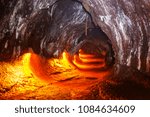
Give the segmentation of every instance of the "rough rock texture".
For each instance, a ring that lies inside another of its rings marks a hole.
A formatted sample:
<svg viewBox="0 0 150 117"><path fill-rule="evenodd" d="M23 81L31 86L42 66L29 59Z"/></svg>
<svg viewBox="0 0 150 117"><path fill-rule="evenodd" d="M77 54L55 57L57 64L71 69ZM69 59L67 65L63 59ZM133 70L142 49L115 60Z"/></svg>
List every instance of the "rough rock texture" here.
<svg viewBox="0 0 150 117"><path fill-rule="evenodd" d="M54 56L52 55L59 56L64 50L65 49L69 49L76 46L78 42L76 42L79 38L84 32L85 28L85 23L88 23L92 25L91 20L89 16L85 11L83 7L80 3L71 1L69 0L58 1L50 0L46 1L38 0L18 0L16 4L13 4L14 8L7 8L11 10L6 14L6 12L2 17L1 21L2 27L0 28L1 34L0 38L1 42L2 42L0 46L1 48L1 58L3 58L3 54L7 53L11 56L6 57L8 58L12 58L14 56L20 55L23 49L24 50L29 47L33 47L32 48L36 53L49 57ZM1 1L4 5L6 7L5 5L9 4L9 2L6 4ZM7 6L9 6L14 2L10 1L10 5ZM4 11L2 12L4 12L8 9L4 9Z"/></svg>
<svg viewBox="0 0 150 117"><path fill-rule="evenodd" d="M69 51L77 46L79 37L86 32L85 28L88 27L89 28L94 26L91 20L90 15L92 16L92 19L95 25L100 27L104 31L111 41L112 45L115 55L116 62L116 66L118 73L120 70L120 65L124 65L143 71L150 75L150 26L149 22L150 12L150 0L84 0L80 0L84 6L74 0L22 0L1 0L0 3L0 43L0 59L3 60L9 59L18 56L30 47L37 53L49 57L54 56L58 56L65 50Z"/></svg>
<svg viewBox="0 0 150 117"><path fill-rule="evenodd" d="M114 49L116 57L116 62L120 64L129 66L145 72L146 71L149 75L150 71L150 33L149 35L150 29L150 23L149 25L150 19L149 20L150 12L150 0L89 0L83 1L85 0L79 0L84 3L83 4L86 9L92 16L93 20L95 24L101 27L101 28L107 35L112 42L112 45Z"/></svg>

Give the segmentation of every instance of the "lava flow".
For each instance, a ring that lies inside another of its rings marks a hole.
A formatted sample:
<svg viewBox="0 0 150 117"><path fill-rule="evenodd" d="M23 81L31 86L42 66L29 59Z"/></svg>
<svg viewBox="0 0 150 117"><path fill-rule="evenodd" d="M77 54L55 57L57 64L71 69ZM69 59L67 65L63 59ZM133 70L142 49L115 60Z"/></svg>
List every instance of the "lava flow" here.
<svg viewBox="0 0 150 117"><path fill-rule="evenodd" d="M75 55L74 56L73 64L78 68L82 70L99 70L104 69L105 65L105 58L104 57L100 57L92 54L87 54L85 53L81 50L80 49L79 54Z"/></svg>
<svg viewBox="0 0 150 117"><path fill-rule="evenodd" d="M72 57L66 52L63 52L61 57L59 58L53 58L48 60L39 56L35 54L25 54L23 58L25 58L22 60L28 60L28 64L24 64L24 68L27 70L24 72L30 73L32 70L32 74L33 74L38 78L47 82L55 83L60 81L64 81L78 77L89 78L93 78L102 79L107 76L110 75L110 71L106 70L105 67L105 60L104 56L98 56L91 54L84 53L81 49L78 54L77 54Z"/></svg>
<svg viewBox="0 0 150 117"><path fill-rule="evenodd" d="M97 83L109 76L110 76L110 72L109 70L103 71L99 70L105 65L104 59L100 58L97 58L97 57L93 55L80 52L76 55L73 56L75 57L70 57L68 53L67 52L63 52L62 57L58 58L47 59L33 53L27 53L18 59L14 61L9 63L3 62L0 63L0 80L1 78L0 85L1 85L0 90L0 99L82 99L82 97L87 97L84 95L89 95L92 89L91 87L95 86Z"/></svg>

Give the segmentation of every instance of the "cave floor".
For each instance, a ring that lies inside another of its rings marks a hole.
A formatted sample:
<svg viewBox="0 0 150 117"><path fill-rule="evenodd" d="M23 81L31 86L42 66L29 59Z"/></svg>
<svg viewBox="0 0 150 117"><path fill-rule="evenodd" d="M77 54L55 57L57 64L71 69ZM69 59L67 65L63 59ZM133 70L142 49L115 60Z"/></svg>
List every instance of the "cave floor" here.
<svg viewBox="0 0 150 117"><path fill-rule="evenodd" d="M94 100L97 99L150 99L149 86L149 81L145 80L140 83L133 79L129 80L121 79L115 80L111 78L112 73L111 69L100 71L88 71L80 70L69 64L65 60L51 59L47 61L35 54L32 55L28 53L24 55L16 60L12 62L0 62L0 99L6 100L9 99L30 99L35 100L33 99L39 100L37 99L47 100L45 99L51 100L55 99L56 100L62 100L79 99L83 100L90 99ZM140 75L136 74L142 79Z"/></svg>

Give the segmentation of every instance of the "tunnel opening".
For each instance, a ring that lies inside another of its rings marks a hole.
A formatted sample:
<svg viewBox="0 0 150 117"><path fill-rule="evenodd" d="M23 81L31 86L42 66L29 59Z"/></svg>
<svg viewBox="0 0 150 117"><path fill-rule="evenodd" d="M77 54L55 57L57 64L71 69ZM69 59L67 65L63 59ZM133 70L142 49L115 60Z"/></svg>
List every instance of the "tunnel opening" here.
<svg viewBox="0 0 150 117"><path fill-rule="evenodd" d="M34 74L39 78L47 82L51 82L72 81L79 77L85 79L93 79L100 80L110 76L112 71L110 69L113 67L115 60L111 42L107 35L102 31L100 27L95 26L91 16L85 9L81 3L75 0L63 0L56 3L58 3L54 8L53 15L53 19L51 22L51 26L49 38L45 38L45 39L42 43L44 47L44 53L39 56L35 54L31 55L30 66ZM60 17L58 14L61 12ZM55 38L55 41L52 39ZM44 46L44 45L48 45L49 46Z"/></svg>
<svg viewBox="0 0 150 117"><path fill-rule="evenodd" d="M72 62L75 66L81 70L96 70L94 71L100 70L98 71L105 70L107 68L111 68L114 64L115 60L114 57L114 53L112 48L111 43L109 39L105 33L98 27L94 27L94 28L87 29L87 34L84 33L78 40L78 44L74 51L73 51L74 56L69 58L71 62L71 59L73 59Z"/></svg>
<svg viewBox="0 0 150 117"><path fill-rule="evenodd" d="M77 0L61 0L63 1L58 1L58 5L56 7L57 10L54 13L54 18L56 13L57 14L55 19L58 24L56 25L54 20L55 27L54 28L52 24L52 30L56 31L58 33L52 33L53 36L60 35L59 40L54 43L58 42L58 49L53 42L50 45L46 50L46 56L49 57L57 57L61 57L62 53L66 51L70 54L68 58L70 62L81 70L84 70L84 67L88 67L89 69L90 70L95 70L99 67L96 67L97 63L99 66L102 62L102 66L98 68L100 68L104 69L113 67L115 63L115 57L111 42L107 35L102 31L100 27L96 26L93 21L91 14L86 10L82 4L82 3ZM62 33L59 32L62 30L58 30L55 28L63 25L65 27L69 27L65 29L63 29L67 31L62 31ZM64 14L61 19L57 20L58 14L57 15L58 9ZM81 53L87 55L87 57L83 58L89 60L89 62L85 62L81 56L80 60ZM94 57L88 58L88 54ZM75 24L74 26L73 20L77 22ZM65 39L66 37L66 42L61 42ZM79 64L83 64L83 66L79 65ZM49 48L54 48L50 50L49 49ZM50 54L50 53L54 55L52 56ZM91 64L91 69L89 68ZM86 15L85 16L85 17L82 16ZM94 68L92 68L93 65ZM67 37L66 35L67 32ZM52 52L47 52L50 51ZM81 66L83 67L78 67Z"/></svg>
<svg viewBox="0 0 150 117"><path fill-rule="evenodd" d="M109 68L112 68L115 62L115 57L111 42L107 35L102 31L100 27L96 26L93 21L92 17L89 12L85 9L81 2L80 2L76 0L60 0L62 1L58 1L51 6L52 8L44 10L43 16L50 18L48 14L47 10L51 10L49 11L52 12L51 19L47 21L48 20L44 21L46 22L50 22L49 27L45 28L47 29L44 39L39 39L34 32L41 32L42 29L39 26L39 30L36 29L30 30L30 34L34 33L34 37L33 35L29 35L29 38L30 46L36 54L38 54L46 58L47 59L51 59L56 58L61 59L63 55L64 51L68 53L67 58L70 62L72 64L76 67L81 70L93 70L98 71L105 70ZM35 15L34 19L38 20L33 26L35 28L36 25L38 27L39 23L38 17L43 22L44 22L39 15ZM31 21L31 24L29 21L29 27L32 27L32 25L33 21ZM81 56L85 55L85 58L81 57ZM88 57L89 55L94 57ZM43 24L46 26L48 25Z"/></svg>

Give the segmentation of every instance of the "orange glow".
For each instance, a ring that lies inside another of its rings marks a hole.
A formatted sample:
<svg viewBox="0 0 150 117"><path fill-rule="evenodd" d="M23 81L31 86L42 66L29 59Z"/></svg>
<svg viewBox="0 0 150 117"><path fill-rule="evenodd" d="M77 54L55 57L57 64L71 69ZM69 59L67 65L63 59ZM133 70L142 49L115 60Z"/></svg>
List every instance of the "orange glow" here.
<svg viewBox="0 0 150 117"><path fill-rule="evenodd" d="M23 70L26 75L30 75L32 72L30 68L30 63L31 53L27 53L23 55L22 64L23 62Z"/></svg>
<svg viewBox="0 0 150 117"><path fill-rule="evenodd" d="M98 69L102 67L104 67L105 64L104 63L102 64L92 64L80 63L78 59L79 59L77 55L75 55L74 58L73 62L79 69L88 70L94 69ZM89 61L87 60L89 59L85 59L86 61L87 63L87 61L90 62L93 60ZM95 61L95 60L94 59L94 61Z"/></svg>
<svg viewBox="0 0 150 117"><path fill-rule="evenodd" d="M99 59L93 58L80 58L81 61L86 63L95 62L104 62L104 59L97 58Z"/></svg>
<svg viewBox="0 0 150 117"><path fill-rule="evenodd" d="M101 68L105 66L105 62L104 59L96 58L94 58L95 56L91 54L85 54L82 52L81 51L83 50L78 51L80 52L78 56L78 54L73 56L72 60L69 59L69 56L67 52L63 52L62 57L59 59L55 59L51 60L50 58L49 62L53 67L56 66L66 69L74 69L74 65L78 68L82 70L82 69L85 70L97 69ZM96 64L89 64L91 63L98 63ZM101 62L101 64L97 64L100 62ZM70 64L72 63L75 65Z"/></svg>
<svg viewBox="0 0 150 117"><path fill-rule="evenodd" d="M62 56L62 60L61 58L60 60L63 66L67 68L68 66L70 68L71 67L70 63L68 59L68 54L65 52L63 52Z"/></svg>
<svg viewBox="0 0 150 117"><path fill-rule="evenodd" d="M0 99L54 99L62 99L64 98L60 96L72 96L70 97L64 97L67 99L72 99L77 97L78 98L80 92L80 94L81 98L83 93L87 94L87 88L88 88L92 85L96 84L97 82L110 74L108 71L90 71L90 69L94 69L94 68L98 69L102 67L101 64L86 63L84 60L88 60L92 59L92 60L96 59L92 54L93 58L89 58L83 53L85 58L84 59L81 53L80 56L81 54L80 58L78 54L71 57L67 52L63 52L61 57L59 58L55 58L47 59L33 53L26 53L18 59L12 62L7 63L3 62L0 62L0 86L1 84L0 90L10 89L2 95L0 95Z"/></svg>
<svg viewBox="0 0 150 117"><path fill-rule="evenodd" d="M35 78L45 80L49 82L55 82L55 80L62 79L60 78L66 77L66 73L68 76L68 70L69 72L70 70L69 74L70 76L76 74L82 74L82 71L78 71L76 70L77 68L80 70L86 70L99 69L105 66L105 63L103 59L98 58L94 58L94 55L86 54L80 51L79 51L80 53L69 58L69 54L67 52L63 52L61 57L59 58L55 58L47 60L46 60L41 57L37 55L32 53L28 53L24 54L21 58L21 61L16 61L14 67L12 68L15 73L13 73L19 76L17 77L22 76L30 76L28 77L34 76ZM55 71L57 72L61 72L61 76L62 74L65 76L57 77L57 78L50 75L51 73L55 73ZM22 63L22 67L19 67L19 70L17 66L20 66ZM15 78L15 81L17 81L17 78ZM98 63L101 62L101 64ZM92 76L92 73L91 74Z"/></svg>
<svg viewBox="0 0 150 117"><path fill-rule="evenodd" d="M79 53L79 57L82 58L90 58L94 57L94 55L90 54Z"/></svg>
<svg viewBox="0 0 150 117"><path fill-rule="evenodd" d="M104 67L105 66L105 62L104 58L99 58L92 54L89 54L85 53L81 50L79 50L79 54L75 55L74 54L73 64L78 68L82 70L86 70L99 69Z"/></svg>
<svg viewBox="0 0 150 117"><path fill-rule="evenodd" d="M69 61L67 52L63 52L62 55L62 57L58 59L50 59L49 62L52 67L58 66L59 67L67 69L68 68L72 68L73 67L70 63Z"/></svg>

